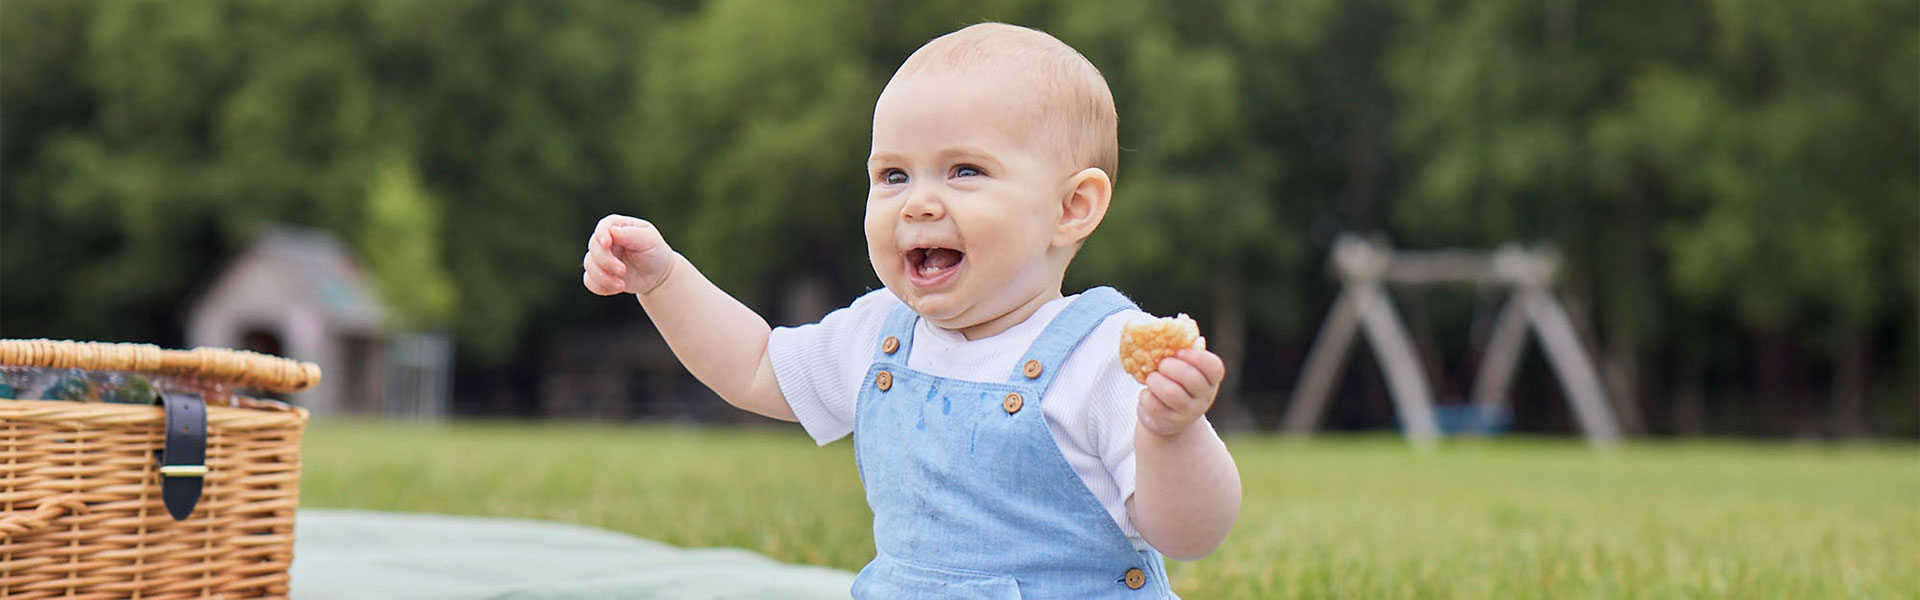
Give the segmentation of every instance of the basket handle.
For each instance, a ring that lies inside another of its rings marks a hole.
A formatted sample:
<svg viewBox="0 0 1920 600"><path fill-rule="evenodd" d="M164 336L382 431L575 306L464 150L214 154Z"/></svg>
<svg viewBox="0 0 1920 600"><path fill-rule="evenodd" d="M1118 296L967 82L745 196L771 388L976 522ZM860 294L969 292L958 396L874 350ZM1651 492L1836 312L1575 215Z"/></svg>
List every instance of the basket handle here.
<svg viewBox="0 0 1920 600"><path fill-rule="evenodd" d="M41 340L0 340L0 365L57 368L136 371L200 377L239 386L285 393L302 391L318 383L322 376L317 364L245 351L206 347L189 350L164 350L155 345Z"/></svg>
<svg viewBox="0 0 1920 600"><path fill-rule="evenodd" d="M10 540L17 536L27 535L49 526L56 519L69 513L80 514L87 512L88 508L81 495L69 493L46 498L30 513L22 513L10 514L0 520L0 540Z"/></svg>

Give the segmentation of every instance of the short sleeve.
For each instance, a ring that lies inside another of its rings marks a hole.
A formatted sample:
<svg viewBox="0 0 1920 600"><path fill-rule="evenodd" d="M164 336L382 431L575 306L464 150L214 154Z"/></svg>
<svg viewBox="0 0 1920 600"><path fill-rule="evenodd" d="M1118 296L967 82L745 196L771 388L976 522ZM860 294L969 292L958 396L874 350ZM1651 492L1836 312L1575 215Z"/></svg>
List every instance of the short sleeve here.
<svg viewBox="0 0 1920 600"><path fill-rule="evenodd" d="M768 351L777 382L800 424L818 444L825 445L852 432L858 384L870 364L887 313L898 300L887 290L883 288L867 293L846 307L833 311L817 323L794 327L775 328L770 335Z"/></svg>
<svg viewBox="0 0 1920 600"><path fill-rule="evenodd" d="M1134 492L1136 485L1134 434L1140 393L1145 387L1134 380L1122 367L1117 349L1121 329L1125 322L1152 317L1139 311L1124 311L1105 320L1092 336L1098 345L1100 366L1094 370L1095 378L1089 400L1088 437L1094 440L1094 448L1115 486L1120 507L1118 521L1124 513L1124 503Z"/></svg>

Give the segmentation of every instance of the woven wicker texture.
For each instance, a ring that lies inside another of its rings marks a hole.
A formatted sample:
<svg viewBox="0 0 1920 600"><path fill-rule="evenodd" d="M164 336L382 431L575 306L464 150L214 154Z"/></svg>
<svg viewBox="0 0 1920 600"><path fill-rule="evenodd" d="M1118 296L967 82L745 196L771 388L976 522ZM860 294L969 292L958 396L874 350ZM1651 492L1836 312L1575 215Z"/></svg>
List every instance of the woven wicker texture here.
<svg viewBox="0 0 1920 600"><path fill-rule="evenodd" d="M205 347L188 350L166 350L147 344L121 344L42 340L0 340L0 365L149 372L196 377L225 382L236 386L283 392L302 391L318 383L321 376L320 368L315 364L244 351Z"/></svg>
<svg viewBox="0 0 1920 600"><path fill-rule="evenodd" d="M299 443L308 415L303 409L268 410L209 406L205 478L201 497L188 520L174 522L162 502L155 453L163 446L164 413L156 406L0 399L0 556L0 598L251 598L287 596L300 463ZM89 351L89 358L60 354L110 345L7 341L0 343L0 364L154 371L151 353ZM236 370L229 361L219 372L266 381L260 373L275 372L273 384L294 383L287 374L305 369L255 370L257 363ZM30 360L23 360L23 345L38 345Z"/></svg>

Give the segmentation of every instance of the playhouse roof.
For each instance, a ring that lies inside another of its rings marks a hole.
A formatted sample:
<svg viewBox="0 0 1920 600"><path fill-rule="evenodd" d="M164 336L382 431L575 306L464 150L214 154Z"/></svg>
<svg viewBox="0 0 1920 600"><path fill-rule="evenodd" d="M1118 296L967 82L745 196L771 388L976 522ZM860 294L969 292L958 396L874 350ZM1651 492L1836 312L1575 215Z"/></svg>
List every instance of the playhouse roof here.
<svg viewBox="0 0 1920 600"><path fill-rule="evenodd" d="M231 311L263 319L295 310L319 314L328 327L372 331L383 329L387 321L387 309L352 250L335 235L325 230L284 225L265 226L253 242L221 268L189 311L197 314L206 311Z"/></svg>

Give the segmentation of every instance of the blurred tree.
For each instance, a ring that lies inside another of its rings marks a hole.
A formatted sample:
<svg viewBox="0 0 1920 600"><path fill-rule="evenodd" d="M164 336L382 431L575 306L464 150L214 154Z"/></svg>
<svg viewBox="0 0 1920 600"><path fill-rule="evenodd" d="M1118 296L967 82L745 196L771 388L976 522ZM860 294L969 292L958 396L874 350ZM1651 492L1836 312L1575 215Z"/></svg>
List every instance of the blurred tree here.
<svg viewBox="0 0 1920 600"><path fill-rule="evenodd" d="M658 18L652 5L585 1L531 3L490 1L414 3L368 2L357 17L370 25L368 67L381 88L380 105L401 147L416 160L425 190L447 201L442 255L457 287L459 306L453 325L465 349L491 363L513 356L530 324L564 319L559 310L579 294L578 271L585 238L597 216L623 208L635 195L621 173L620 148L627 142L617 126L630 109L619 100L633 95L642 47ZM367 159L378 158L377 147L358 149Z"/></svg>
<svg viewBox="0 0 1920 600"><path fill-rule="evenodd" d="M1756 392L1766 413L1780 414L1794 366L1773 360L1792 336L1812 334L1833 361L1833 423L1843 434L1864 434L1867 367L1875 330L1892 324L1900 298L1911 307L1920 284L1920 170L1920 114L1920 7L1901 1L1792 3L1721 0L1709 3L1713 25L1694 61L1655 61L1632 74L1623 103L1602 119L1593 144L1612 153L1608 171L1635 165L1656 168L1687 215L1657 232L1672 258L1671 281L1680 297L1696 305L1725 305L1756 335Z"/></svg>
<svg viewBox="0 0 1920 600"><path fill-rule="evenodd" d="M6 322L20 334L107 339L148 339L161 335L166 319L210 258L206 253L217 208L205 193L215 178L206 163L213 150L206 113L239 67L239 49L222 35L226 17L218 6L196 5L173 11L156 4L109 3L97 4L17 3L0 12L7 25L7 73L5 92L8 134L6 252L9 269L4 290L11 306L15 298L48 318ZM14 53L15 39L34 48Z"/></svg>
<svg viewBox="0 0 1920 600"><path fill-rule="evenodd" d="M631 117L624 122L622 152L635 188L643 192L633 214L659 222L668 241L723 287L750 304L764 306L773 288L805 273L824 273L839 287L878 285L866 262L861 224L866 187L863 175L872 104L879 90L878 77L863 58L869 40L861 7L857 2L769 3L746 0L718 0L674 21L646 45L641 89Z"/></svg>
<svg viewBox="0 0 1920 600"><path fill-rule="evenodd" d="M73 63L82 55L94 5L89 2L10 2L0 13L0 331L10 336L48 336L66 330L96 338L105 328L99 320L110 316L100 309L101 302L62 285L80 263L103 251L113 238L103 226L79 227L82 221L58 212L49 198L54 175L32 165L52 139L67 133L92 117L93 93L76 74Z"/></svg>
<svg viewBox="0 0 1920 600"><path fill-rule="evenodd" d="M1842 405L1858 406L1859 378L1866 330L1888 321L1883 298L1913 297L1915 267L1892 276L1875 265L1915 263L1915 159L1915 6L1902 2L1859 2L1816 5L1729 1L1703 3L1586 3L1512 0L1462 4L1425 2L1408 5L1390 72L1403 107L1397 115L1400 147L1413 169L1404 198L1395 208L1397 230L1419 244L1487 245L1509 239L1553 239L1568 248L1576 294L1594 298L1613 367L1645 374L1647 348L1665 348L1680 321L1725 304L1768 345L1811 310L1831 315L1833 346ZM1756 391L1778 416L1784 364L1756 364ZM1668 272L1671 288L1646 274ZM1857 430L1856 412L1841 419Z"/></svg>
<svg viewBox="0 0 1920 600"><path fill-rule="evenodd" d="M380 166L367 195L366 222L362 227L359 245L368 267L395 319L402 326L417 330L439 329L450 323L458 302L457 291L440 255L440 243L442 239L443 206L423 189L411 164L402 156L391 156Z"/></svg>
<svg viewBox="0 0 1920 600"><path fill-rule="evenodd" d="M1332 83L1345 74L1300 68L1339 43L1324 34L1341 10L1331 2L1271 3L1246 1L1179 5L1137 1L1078 5L1061 11L1047 28L1087 54L1106 74L1120 110L1122 158L1110 215L1078 259L1069 279L1087 284L1113 283L1135 295L1148 309L1200 313L1211 346L1230 366L1222 394L1230 403L1237 399L1250 334L1298 333L1302 322L1306 215L1325 203L1337 186L1317 177L1342 170L1343 158L1299 142L1300 125L1354 108L1340 102L1349 90Z"/></svg>
<svg viewBox="0 0 1920 600"><path fill-rule="evenodd" d="M1643 430L1633 398L1643 395L1638 375L1647 372L1647 351L1662 344L1666 325L1661 289L1645 276L1661 267L1650 232L1667 213L1662 199L1613 181L1599 181L1587 166L1596 159L1582 142L1595 112L1619 100L1614 82L1640 62L1654 56L1684 55L1691 41L1689 6L1654 2L1580 3L1569 0L1499 0L1470 3L1427 1L1407 4L1390 53L1388 74L1398 98L1395 141L1407 167L1406 186L1392 210L1394 229L1410 245L1488 248L1507 242L1554 241L1567 255L1566 282L1575 298L1591 300L1594 314L1576 315L1603 323L1604 354L1626 430Z"/></svg>
<svg viewBox="0 0 1920 600"><path fill-rule="evenodd" d="M434 294L402 312L448 316L470 356L499 361L512 353L526 324L576 287L579 246L595 215L612 210L626 194L618 173L616 124L627 108L612 100L629 96L652 7L598 2L532 3L497 1L402 3L327 0L287 5L252 2L11 3L0 14L6 33L6 171L6 211L7 307L49 318L7 323L9 334L165 340L176 326L176 311L206 264L243 242L262 221L286 221L333 229L364 243L393 244L401 212L367 215L369 186L395 151L418 161L418 192L448 199L443 228L412 231L409 269L431 281L436 270L451 273L452 294Z"/></svg>
<svg viewBox="0 0 1920 600"><path fill-rule="evenodd" d="M1281 387L1295 365L1248 347L1301 345L1331 292L1317 248L1341 230L1388 231L1408 246L1485 245L1549 239L1565 249L1573 294L1586 299L1614 381L1644 397L1707 398L1707 383L1755 375L1754 393L1779 393L1801 347L1832 363L1833 421L1851 431L1870 416L1920 425L1911 406L1868 403L1882 389L1907 400L1919 371L1920 225L1920 16L1911 0L1776 4L1751 0L1583 2L1572 0L1357 2L1261 0L917 3L847 0L801 4L727 0L591 1L446 0L441 2L208 0L204 2L9 0L0 15L0 327L8 335L177 341L178 311L210 265L270 220L334 229L357 244L408 319L452 328L470 365L497 365L540 347L542 329L637 315L630 305L581 293L577 267L585 235L597 216L616 211L658 220L674 244L747 302L767 308L795 278L819 277L846 294L874 286L859 224L872 101L896 66L926 39L986 18L1036 26L1067 40L1102 69L1117 96L1123 151L1113 211L1069 274L1069 287L1114 283L1154 311L1198 314L1216 350L1263 385ZM1675 405L1673 423L1735 422L1686 400Z"/></svg>

